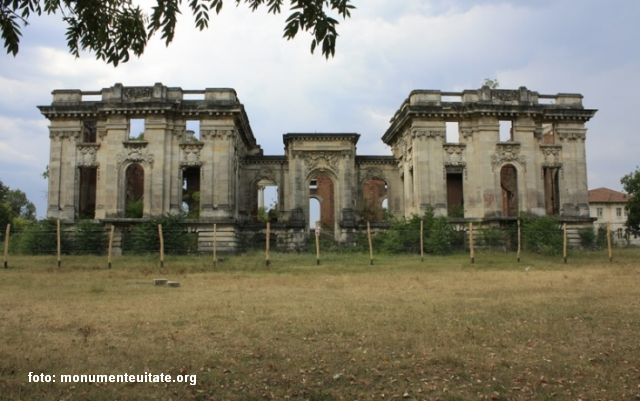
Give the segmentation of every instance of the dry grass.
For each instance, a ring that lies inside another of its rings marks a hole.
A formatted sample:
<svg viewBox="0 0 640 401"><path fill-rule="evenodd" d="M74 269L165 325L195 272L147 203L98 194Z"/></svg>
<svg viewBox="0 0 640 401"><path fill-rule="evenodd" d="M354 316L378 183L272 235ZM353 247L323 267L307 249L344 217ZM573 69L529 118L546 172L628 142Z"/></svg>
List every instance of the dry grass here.
<svg viewBox="0 0 640 401"><path fill-rule="evenodd" d="M571 254L567 266L561 260L525 255L519 265L513 255L478 253L472 266L465 255L442 258L380 257L369 267L368 255L327 255L317 267L313 255L272 255L272 266L267 270L260 255L230 257L214 269L208 257L168 258L160 271L155 257L123 257L114 259L114 268L106 271L104 258L65 258L61 269L55 267L55 258L12 258L9 269L0 271L0 396L2 400L56 400L79 399L104 400L212 400L291 399L327 400L388 399L462 400L479 399L508 400L629 400L640 398L640 250L619 250L611 264L602 253ZM197 375L197 384L172 383L96 384L28 383L27 372L50 374L180 374ZM160 276L181 282L181 288L154 287L151 280Z"/></svg>

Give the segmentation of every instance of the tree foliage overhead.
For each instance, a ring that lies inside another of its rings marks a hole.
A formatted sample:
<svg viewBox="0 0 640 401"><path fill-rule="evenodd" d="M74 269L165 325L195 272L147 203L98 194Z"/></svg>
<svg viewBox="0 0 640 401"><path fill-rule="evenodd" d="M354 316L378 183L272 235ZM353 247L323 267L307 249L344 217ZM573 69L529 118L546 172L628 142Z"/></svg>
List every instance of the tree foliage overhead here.
<svg viewBox="0 0 640 401"><path fill-rule="evenodd" d="M130 59L131 54L138 57L143 54L149 39L159 31L167 46L174 38L176 25L182 0L155 0L151 13L147 15L133 0L0 0L0 27L2 40L7 51L15 56L19 50L21 27L28 25L30 16L37 15L61 13L64 22L68 25L66 33L67 43L70 53L78 57L83 50L93 51L97 58L115 66ZM338 33L335 27L340 23L327 13L332 12L346 19L354 7L351 0L287 0L291 13L286 22L283 36L288 40L293 39L299 31L307 31L312 35L311 48L312 54L318 46L325 57L334 56ZM224 0L187 0L188 7L195 19L195 25L200 31L208 27L211 12L220 13ZM253 11L265 6L270 14L280 14L286 0L227 0L239 6L244 3Z"/></svg>
<svg viewBox="0 0 640 401"><path fill-rule="evenodd" d="M636 167L636 170L622 177L621 181L624 190L630 197L627 203L626 208L628 212L628 216L626 224L627 229L634 233L640 232L640 168Z"/></svg>

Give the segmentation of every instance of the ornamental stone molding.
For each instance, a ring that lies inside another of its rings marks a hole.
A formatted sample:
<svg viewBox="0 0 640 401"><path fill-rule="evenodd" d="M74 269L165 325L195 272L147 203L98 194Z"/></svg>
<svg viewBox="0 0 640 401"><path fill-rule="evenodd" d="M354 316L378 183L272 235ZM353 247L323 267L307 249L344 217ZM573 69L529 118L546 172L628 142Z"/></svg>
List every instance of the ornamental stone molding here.
<svg viewBox="0 0 640 401"><path fill-rule="evenodd" d="M465 166L466 164L464 158L466 146L463 144L447 144L442 146L445 154L445 159L444 164L447 166Z"/></svg>
<svg viewBox="0 0 640 401"><path fill-rule="evenodd" d="M146 99L153 97L153 93L154 87L124 87L123 89L122 96L123 100L128 101L132 101Z"/></svg>
<svg viewBox="0 0 640 401"><path fill-rule="evenodd" d="M586 138L586 132L583 130L558 130L558 137L564 142L579 141L584 142Z"/></svg>
<svg viewBox="0 0 640 401"><path fill-rule="evenodd" d="M275 175L272 169L264 167L255 173L254 181L268 180L275 181Z"/></svg>
<svg viewBox="0 0 640 401"><path fill-rule="evenodd" d="M210 140L218 138L221 139L231 139L236 137L236 131L232 129L219 129L214 130L201 130L201 140Z"/></svg>
<svg viewBox="0 0 640 401"><path fill-rule="evenodd" d="M520 100L520 92L516 90L491 90L491 97L493 101L509 102L518 101Z"/></svg>
<svg viewBox="0 0 640 401"><path fill-rule="evenodd" d="M526 158L520 154L520 143L497 143L496 146L496 153L492 157L491 164L494 172L496 167L504 163L520 163L526 172Z"/></svg>
<svg viewBox="0 0 640 401"><path fill-rule="evenodd" d="M369 180L382 180L386 182L387 180L382 170L376 167L371 167L366 169L363 175L362 181L363 183Z"/></svg>
<svg viewBox="0 0 640 401"><path fill-rule="evenodd" d="M440 138L444 140L446 136L446 131L444 130L413 130L412 133L412 137L414 138L425 139L436 139Z"/></svg>
<svg viewBox="0 0 640 401"><path fill-rule="evenodd" d="M465 130L461 131L461 133L462 137L466 140L472 140L473 138L473 134L474 134L472 130Z"/></svg>
<svg viewBox="0 0 640 401"><path fill-rule="evenodd" d="M201 150L204 144L200 142L186 142L179 144L182 151L182 157L180 161L180 166L200 166L203 164L201 158Z"/></svg>
<svg viewBox="0 0 640 401"><path fill-rule="evenodd" d="M97 152L100 145L98 144L78 144L76 148L77 150L77 167L96 167L100 165L97 161Z"/></svg>
<svg viewBox="0 0 640 401"><path fill-rule="evenodd" d="M50 139L55 142L56 141L61 141L66 138L66 139L73 140L71 139L77 140L80 136L80 131L51 131L50 134Z"/></svg>
<svg viewBox="0 0 640 401"><path fill-rule="evenodd" d="M149 163L149 165L153 167L154 158L153 155L148 152L147 146L148 142L146 141L123 141L124 150L117 155L116 159L119 164L126 162L141 162L143 161Z"/></svg>
<svg viewBox="0 0 640 401"><path fill-rule="evenodd" d="M561 145L541 145L540 147L543 157L542 167L562 167L562 149Z"/></svg>
<svg viewBox="0 0 640 401"><path fill-rule="evenodd" d="M322 172L325 168L329 168L335 172L338 170L339 157L341 156L341 152L333 152L326 151L322 152L303 152L302 156L305 163L306 169L311 170L318 169Z"/></svg>

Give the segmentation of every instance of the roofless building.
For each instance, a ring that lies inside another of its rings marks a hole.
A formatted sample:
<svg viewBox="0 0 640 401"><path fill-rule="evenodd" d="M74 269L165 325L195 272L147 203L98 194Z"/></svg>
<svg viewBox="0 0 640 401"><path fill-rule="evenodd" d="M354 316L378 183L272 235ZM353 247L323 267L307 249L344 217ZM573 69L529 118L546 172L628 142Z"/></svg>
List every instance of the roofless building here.
<svg viewBox="0 0 640 401"><path fill-rule="evenodd" d="M265 156L255 137L245 109L233 89L184 90L157 84L147 87L126 87L120 84L98 91L54 90L52 104L38 108L50 122L50 155L47 217L58 218L71 225L81 219L93 219L116 227L121 248L121 234L143 219L168 213L188 213L185 229L198 233L200 250L212 249L212 223L218 226L218 245L221 250L238 251L242 237L264 229L261 221L266 210L281 249L304 248L309 235L311 198L320 203L320 222L339 242L350 243L368 222L381 223L383 208L396 217L420 214L432 207L436 214L457 217L459 222L473 221L499 225L515 220L519 214L554 215L576 227L590 223L585 150L586 123L597 111L584 108L580 94L542 95L522 87L516 90L481 89L452 92L413 90L394 115L382 141L393 149L390 156L357 155L358 133L290 133L283 135L284 155ZM273 205L265 205L264 193L268 187L277 187L277 198Z"/></svg>

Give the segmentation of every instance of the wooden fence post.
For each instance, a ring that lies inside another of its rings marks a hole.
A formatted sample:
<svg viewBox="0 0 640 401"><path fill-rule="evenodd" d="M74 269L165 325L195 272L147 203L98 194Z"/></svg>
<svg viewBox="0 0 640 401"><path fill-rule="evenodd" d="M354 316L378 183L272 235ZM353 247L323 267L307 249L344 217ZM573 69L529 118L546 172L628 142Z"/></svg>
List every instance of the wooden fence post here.
<svg viewBox="0 0 640 401"><path fill-rule="evenodd" d="M4 268L7 269L8 267L8 249L9 245L10 229L11 224L7 224L6 231L4 247Z"/></svg>
<svg viewBox="0 0 640 401"><path fill-rule="evenodd" d="M212 243L213 249L213 265L214 267L217 266L217 254L216 256L217 250L217 226L214 222L213 227L213 245Z"/></svg>
<svg viewBox="0 0 640 401"><path fill-rule="evenodd" d="M367 221L367 230L368 240L370 252L370 264L373 265L374 265L373 256L372 245L371 232L370 227L370 223L371 222Z"/></svg>
<svg viewBox="0 0 640 401"><path fill-rule="evenodd" d="M108 269L111 269L112 263L112 250L113 242L115 227L116 226L112 225L110 231L108 246Z"/></svg>
<svg viewBox="0 0 640 401"><path fill-rule="evenodd" d="M424 221L422 218L420 221L420 244L421 258L421 262L424 262L424 240L423 233Z"/></svg>
<svg viewBox="0 0 640 401"><path fill-rule="evenodd" d="M315 226L315 233L316 253L316 259L317 265L320 265L320 249L319 242L320 230L319 221L316 221Z"/></svg>
<svg viewBox="0 0 640 401"><path fill-rule="evenodd" d="M270 264L270 223L271 222L267 221L266 226L266 241L265 258L265 262L266 266L269 266Z"/></svg>
<svg viewBox="0 0 640 401"><path fill-rule="evenodd" d="M520 262L521 256L521 222L520 218L518 218L517 225L517 238L518 242L517 247L517 262Z"/></svg>
<svg viewBox="0 0 640 401"><path fill-rule="evenodd" d="M163 238L162 225L160 224L158 224L158 229L160 244L160 267L163 267L164 265L164 243Z"/></svg>
<svg viewBox="0 0 640 401"><path fill-rule="evenodd" d="M568 243L567 236L567 224L565 223L563 223L563 257L565 265L567 262L567 241Z"/></svg>
<svg viewBox="0 0 640 401"><path fill-rule="evenodd" d="M608 251L609 261L612 262L612 246L610 232L610 222L607 222L607 241Z"/></svg>
<svg viewBox="0 0 640 401"><path fill-rule="evenodd" d="M470 253L470 263L474 264L474 248L473 229L473 222L469 222L469 233Z"/></svg>
<svg viewBox="0 0 640 401"><path fill-rule="evenodd" d="M60 221L58 218L57 223L57 230L56 228L57 234L57 267L61 267L61 238L60 225Z"/></svg>

